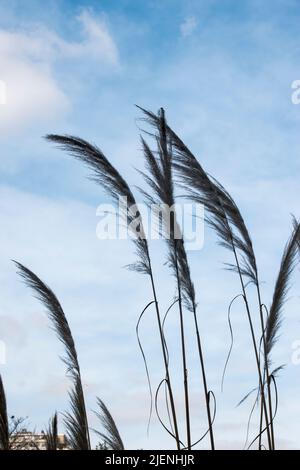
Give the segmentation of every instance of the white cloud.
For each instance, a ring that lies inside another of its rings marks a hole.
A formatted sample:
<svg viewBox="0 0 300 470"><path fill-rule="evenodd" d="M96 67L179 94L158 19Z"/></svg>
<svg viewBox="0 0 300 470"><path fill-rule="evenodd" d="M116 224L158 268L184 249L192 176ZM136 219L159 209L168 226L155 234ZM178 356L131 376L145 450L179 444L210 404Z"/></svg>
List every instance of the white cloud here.
<svg viewBox="0 0 300 470"><path fill-rule="evenodd" d="M105 21L100 19L95 20L88 10L84 10L78 18L82 25L84 31L87 37L86 41L81 44L82 53L91 53L97 58L102 59L113 65L118 65L119 60L117 47L112 37L109 32Z"/></svg>
<svg viewBox="0 0 300 470"><path fill-rule="evenodd" d="M187 17L180 26L181 35L184 37L190 36L195 30L197 26L197 21L195 17L193 16L189 16L191 17Z"/></svg>
<svg viewBox="0 0 300 470"><path fill-rule="evenodd" d="M7 53L1 55L0 61L1 73L1 79L6 83L6 103L1 106L0 121L0 135L6 135L26 126L30 123L48 120L55 117L59 113L63 113L68 109L69 105L68 99L55 80L50 68L44 63L35 63L25 59Z"/></svg>
<svg viewBox="0 0 300 470"><path fill-rule="evenodd" d="M55 76L55 63L57 59L81 60L92 60L114 67L118 65L118 51L113 39L110 34L104 20L95 18L85 9L77 19L81 26L81 32L83 37L81 41L67 41L54 32L47 29L40 25L32 27L20 32L12 32L4 29L0 30L0 80L5 86L6 91L5 104L1 104L0 123L0 134L5 135L29 124L51 119L66 112L71 107L66 91Z"/></svg>

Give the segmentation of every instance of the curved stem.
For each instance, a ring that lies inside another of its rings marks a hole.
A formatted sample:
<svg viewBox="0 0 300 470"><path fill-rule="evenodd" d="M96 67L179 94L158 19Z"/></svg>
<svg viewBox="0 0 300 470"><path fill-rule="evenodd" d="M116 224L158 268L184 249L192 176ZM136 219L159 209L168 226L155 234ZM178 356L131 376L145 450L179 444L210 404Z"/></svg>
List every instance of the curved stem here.
<svg viewBox="0 0 300 470"><path fill-rule="evenodd" d="M150 256L148 252L148 258L150 269L150 275L151 285L155 303L156 309L157 320L158 324L162 350L164 363L165 368L166 378L170 400L170 404L173 421L175 437L176 439L177 449L180 450L180 441L177 421L176 410L170 377L168 361L167 355L164 335L161 321L159 309L156 292L153 275L151 264Z"/></svg>
<svg viewBox="0 0 300 470"><path fill-rule="evenodd" d="M91 450L90 436L88 422L86 409L84 395L82 385L81 374L79 366L79 363L78 365L78 372L80 383L80 387L83 401L84 407L84 415L86 431L86 434L88 446L88 450Z"/></svg>
<svg viewBox="0 0 300 470"><path fill-rule="evenodd" d="M258 449L261 450L262 441L263 425L263 408L262 403L261 401L260 414L260 420L259 433L259 438ZM265 383L265 369L264 372L263 380ZM267 426L267 423L266 424Z"/></svg>
<svg viewBox="0 0 300 470"><path fill-rule="evenodd" d="M228 228L228 232L230 235L230 241L235 260L236 265L242 289L243 296L245 304L248 320L250 328L252 341L255 354L257 368L259 379L259 385L261 393L262 406L264 411L266 423L266 428L268 437L268 441L269 449L272 449L272 445L269 427L268 413L267 410L263 385L261 373L259 356L258 352L252 319L249 306L244 282L237 254L237 252L230 225L222 200L218 195L214 189L215 194L218 199L224 215L225 222Z"/></svg>
<svg viewBox="0 0 300 470"><path fill-rule="evenodd" d="M269 423L268 414L267 410L265 397L263 384L260 366L259 356L256 341L254 329L252 320L248 301L245 288L236 251L234 244L233 243L233 248L235 259L236 264L238 271L239 276L241 285L247 314L251 335L255 356L258 373L259 379L259 384L261 396L262 404L264 411L265 416L268 440L269 449L272 449L272 445L268 423Z"/></svg>
<svg viewBox="0 0 300 470"><path fill-rule="evenodd" d="M177 240L174 240L174 246L175 264L177 284L178 294L178 298L180 321L181 344L182 350L182 359L184 382L185 408L186 420L187 444L187 449L191 451L191 437L190 420L189 401L188 378L186 355L185 341L184 326L183 316L181 288L179 271L178 267L177 250L176 246L177 244Z"/></svg>
<svg viewBox="0 0 300 470"><path fill-rule="evenodd" d="M202 377L204 389L206 406L210 437L211 447L212 450L215 450L213 431L212 424L211 410L210 409L208 391L206 376L205 371L204 359L202 349L200 336L196 312L196 307L194 303L193 304L193 313L196 332L197 342L200 361L201 367Z"/></svg>
<svg viewBox="0 0 300 470"><path fill-rule="evenodd" d="M272 415L273 417L272 403L271 388L269 370L268 358L266 341L265 330L264 320L263 315L261 297L260 290L258 280L256 286L259 305L260 311L260 318L262 334L263 341L264 361L264 373L266 376L267 389L268 397L268 401L270 421L269 420L271 438L272 450L275 450L274 428L273 424ZM257 272L256 275L257 277Z"/></svg>

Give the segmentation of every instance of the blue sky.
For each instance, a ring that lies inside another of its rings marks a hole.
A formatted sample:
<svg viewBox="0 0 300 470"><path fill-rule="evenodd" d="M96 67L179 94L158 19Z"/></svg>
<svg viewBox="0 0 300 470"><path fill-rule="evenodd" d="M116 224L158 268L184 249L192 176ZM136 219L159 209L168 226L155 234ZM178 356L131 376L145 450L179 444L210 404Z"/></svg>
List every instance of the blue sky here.
<svg viewBox="0 0 300 470"><path fill-rule="evenodd" d="M7 103L0 106L0 216L1 220L0 265L1 292L0 309L0 337L7 347L7 363L0 366L6 386L11 414L29 416L32 424L41 429L55 409L66 410L68 382L58 358L61 350L41 307L19 281L10 260L16 258L36 271L57 293L70 320L81 359L89 410L95 408L95 395L102 397L114 414L128 448L168 448L173 445L154 419L148 438L146 431L148 408L147 386L135 336L135 321L151 295L145 278L121 268L133 260L132 247L125 241L101 242L96 238L96 207L105 199L100 189L85 178L88 172L79 164L64 156L44 141L42 136L50 132L77 134L98 144L133 185L140 182L133 167L142 167L136 104L155 110L164 105L170 123L194 151L205 168L220 180L232 194L243 212L253 239L263 283L264 302L269 305L282 251L290 231L290 213L299 216L299 147L300 107L291 102L291 82L300 78L299 55L300 43L299 30L300 6L298 1L88 1L48 1L46 7L37 1L1 1L0 8L0 77L7 85ZM243 448L250 403L235 409L236 402L257 383L243 306L236 304L233 314L236 340L223 394L219 392L222 369L229 344L226 316L229 302L239 291L237 278L222 270L222 262L231 260L216 244L215 236L206 228L203 250L189 254L198 296L201 323L210 385L217 395L216 441L219 448ZM287 364L279 379L280 403L276 426L279 446L283 448L299 447L299 412L300 367L291 362L292 344L300 338L299 270L296 270L279 342L274 353L274 364ZM143 333L154 383L159 383L162 373L154 319L145 319ZM193 433L198 436L205 428L205 419L191 342L190 352L194 417ZM174 294L174 286L161 262L163 247L153 242L153 252L160 281L160 302L165 308ZM175 315L170 320L170 344L175 345L177 319ZM92 426L97 424L91 412Z"/></svg>

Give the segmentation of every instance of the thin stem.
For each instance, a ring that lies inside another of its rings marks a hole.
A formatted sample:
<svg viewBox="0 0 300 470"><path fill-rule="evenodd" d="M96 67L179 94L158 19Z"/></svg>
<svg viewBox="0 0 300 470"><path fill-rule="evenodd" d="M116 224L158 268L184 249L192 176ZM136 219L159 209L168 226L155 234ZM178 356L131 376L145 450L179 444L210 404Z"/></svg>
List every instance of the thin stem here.
<svg viewBox="0 0 300 470"><path fill-rule="evenodd" d="M213 450L215 450L213 431L211 413L209 403L208 390L206 377L205 370L204 359L202 350L199 330L198 325L196 310L196 306L194 302L193 303L193 313L196 332L197 341L200 361L202 374L203 383L205 396L207 414L209 429L211 448Z"/></svg>
<svg viewBox="0 0 300 470"><path fill-rule="evenodd" d="M150 277L152 289L153 294L156 308L156 312L158 324L161 343L162 350L165 369L166 375L166 380L168 388L170 400L171 413L172 413L174 429L175 437L178 451L180 448L180 442L178 428L177 420L175 403L174 401L174 397L171 384L168 361L164 336L160 315L155 286L151 264L150 255L147 249L148 254L148 258L150 269Z"/></svg>
<svg viewBox="0 0 300 470"><path fill-rule="evenodd" d="M91 450L90 436L89 431L87 415L85 402L84 397L84 395L82 385L81 375L79 365L78 363L78 373L81 386L80 385L84 407L84 417L85 421L86 433L88 445L88 450Z"/></svg>
<svg viewBox="0 0 300 470"><path fill-rule="evenodd" d="M255 354L257 368L258 372L259 380L259 384L261 392L261 398L263 406L266 421L268 440L269 449L272 449L272 445L271 441L270 432L268 424L269 423L264 391L263 383L261 374L259 356L257 348L256 340L250 310L247 297L244 283L241 272L237 255L234 244L233 245L233 249L241 285L248 318L251 334L252 341Z"/></svg>
<svg viewBox="0 0 300 470"><path fill-rule="evenodd" d="M178 298L180 321L181 342L182 350L182 359L183 369L184 383L185 405L186 421L187 443L187 449L191 451L191 437L190 420L189 401L188 378L186 355L185 341L184 326L183 316L181 288L179 272L178 266L177 251L177 240L174 239L174 245L175 265L177 284L178 294Z"/></svg>
<svg viewBox="0 0 300 470"><path fill-rule="evenodd" d="M259 305L260 307L260 316L262 335L263 340L264 360L264 369L266 377L267 387L268 398L269 412L270 419L269 423L270 427L271 437L272 450L276 450L275 449L274 429L272 415L273 417L272 403L271 388L269 370L268 358L267 349L264 320L263 315L261 297L259 285L258 280L256 284Z"/></svg>
<svg viewBox="0 0 300 470"><path fill-rule="evenodd" d="M262 403L261 401L260 414L260 418L259 435L259 450L261 450L263 426L263 408ZM265 375L266 371L264 369L264 373L263 380L265 383ZM266 424L267 426L267 423Z"/></svg>
<svg viewBox="0 0 300 470"><path fill-rule="evenodd" d="M268 437L268 441L269 449L273 448L270 435L268 415L267 410L264 391L262 379L261 375L260 362L252 320L245 287L241 271L236 249L233 237L232 232L228 219L226 211L222 202L222 199L218 197L215 188L214 190L215 194L218 199L220 205L224 214L225 223L226 223L230 237L231 246L233 251L236 265L242 289L243 296L246 308L251 334L255 356L257 368L259 379L259 384L261 392L261 398L265 416L266 422L266 426Z"/></svg>
<svg viewBox="0 0 300 470"><path fill-rule="evenodd" d="M241 271L236 249L230 226L226 213L225 209L220 198L219 201L225 216L225 221L228 227L228 230L230 234L230 239L232 248L234 255L235 260L242 289L243 296L246 308L251 334L252 341L255 354L257 368L259 379L259 384L261 392L261 396L262 404L264 411L266 423L266 428L268 437L268 441L269 449L272 449L272 444L270 435L268 415L267 410L264 391L261 373L259 356L257 348L256 340L253 325L249 306L244 283ZM257 270L256 273L257 276ZM264 335L264 329L263 332Z"/></svg>

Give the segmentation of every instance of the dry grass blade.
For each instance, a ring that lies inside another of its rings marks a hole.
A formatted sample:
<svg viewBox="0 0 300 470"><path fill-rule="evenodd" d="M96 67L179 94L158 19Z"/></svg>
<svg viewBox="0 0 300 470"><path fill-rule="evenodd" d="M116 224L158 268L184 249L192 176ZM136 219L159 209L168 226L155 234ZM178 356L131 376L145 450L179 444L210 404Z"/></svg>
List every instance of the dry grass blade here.
<svg viewBox="0 0 300 470"><path fill-rule="evenodd" d="M227 268L238 273L240 280L248 318L255 355L261 391L263 386L255 334L249 306L245 289L245 278L253 282L256 286L259 305L262 333L264 341L264 351L266 372L268 377L265 341L263 318L256 261L251 239L243 218L233 199L220 183L206 173L200 164L192 153L170 127L166 125L166 131L170 139L173 152L173 166L177 173L181 182L187 190L190 198L199 204L203 204L209 216L205 220L213 228L219 239L219 243L232 252L235 260L234 264L228 264ZM156 129L159 127L159 119L154 113L140 108L146 116L145 120ZM261 394L267 422L268 422L266 404L264 394ZM271 449L272 445L269 430L267 429ZM270 417L273 414L270 408ZM270 396L268 379L268 392Z"/></svg>
<svg viewBox="0 0 300 470"><path fill-rule="evenodd" d="M57 417L57 413L55 413L53 417L51 419L48 427L46 431L46 446L47 450L57 450L58 444L58 434Z"/></svg>
<svg viewBox="0 0 300 470"><path fill-rule="evenodd" d="M66 135L50 135L45 136L47 140L57 144L59 148L67 152L72 156L86 164L92 171L92 179L101 185L112 198L117 205L121 198L126 201L126 207L123 208L123 216L129 228L134 231L135 238L133 240L135 244L138 258L137 262L128 267L142 273L150 274L150 270L148 252L148 246L143 226L141 214L139 213L137 204L133 194L127 183L124 179L99 148L78 137Z"/></svg>
<svg viewBox="0 0 300 470"><path fill-rule="evenodd" d="M73 450L90 450L90 445L88 425L86 417L86 411L81 379L77 374L74 378L74 384L73 388L69 391L69 396L71 408L71 412L66 412L64 415L64 422L67 430L67 434L68 442Z"/></svg>
<svg viewBox="0 0 300 470"><path fill-rule="evenodd" d="M186 308L193 313L201 370L205 396L209 429L211 448L214 449L213 422L210 409L209 400L210 393L208 390L205 369L204 359L202 349L196 309L197 309L194 285L192 281L191 275L183 238L179 225L176 218L173 175L174 159L174 152L175 148L169 126L167 125L163 109L160 110L160 114L157 116L152 113L140 108L146 116L146 121L150 123L155 129L155 133L151 134L157 142L158 154L157 158L142 138L147 168L149 174L144 175L146 181L152 189L158 201L168 208L169 212L168 217L166 217L167 223L165 230L169 247L169 261L175 275L178 279L179 293L179 308L181 304L180 299L181 292ZM151 197L144 192L149 200L151 201ZM152 201L156 202L152 196Z"/></svg>
<svg viewBox="0 0 300 470"><path fill-rule="evenodd" d="M100 412L94 412L99 419L105 431L103 433L96 430L95 431L104 441L107 447L111 450L124 450L124 445L117 427L115 422L112 416L104 403L101 399L97 398L97 403L100 409Z"/></svg>
<svg viewBox="0 0 300 470"><path fill-rule="evenodd" d="M291 275L295 266L298 247L298 243L300 236L300 224L294 221L294 228L284 250L278 275L275 286L272 302L267 321L266 330L266 338L268 358L270 361L270 353L278 337L278 333L282 320L282 310L289 288L289 283Z"/></svg>
<svg viewBox="0 0 300 470"><path fill-rule="evenodd" d="M121 215L125 218L127 225L130 229L134 228L134 232L135 238L133 239L136 249L136 253L138 258L136 263L130 265L129 268L141 273L148 274L150 277L153 294L155 302L157 318L162 349L170 398L176 436L177 448L180 448L178 431L176 419L176 413L170 377L168 367L159 311L148 245L144 231L141 214L140 214L133 194L126 181L108 160L101 150L80 138L66 135L47 135L46 139L58 145L61 149L66 151L73 156L87 165L92 171L93 177L91 178L101 185L113 199L115 203L119 203L121 197L126 200L127 206Z"/></svg>
<svg viewBox="0 0 300 470"><path fill-rule="evenodd" d="M159 209L159 213L165 235L165 239L168 246L169 253L168 258L169 263L177 282L179 312L180 320L181 341L183 368L184 379L185 401L187 440L187 448L191 449L191 434L188 383L186 358L185 343L184 323L182 307L182 297L186 302L192 311L193 307L190 303L190 299L186 291L188 284L187 279L183 279L184 274L189 273L189 267L187 261L180 229L176 218L174 193L172 173L172 151L166 131L166 124L164 110L161 108L159 113L157 131L155 138L157 145L157 151L158 157L156 158L147 143L142 139L144 153L148 174L143 173L145 180L153 191L154 196L144 191L143 192L149 202L154 202ZM189 275L189 280L192 286L191 280Z"/></svg>
<svg viewBox="0 0 300 470"><path fill-rule="evenodd" d="M9 428L7 412L6 396L1 375L0 376L0 450L7 450L10 448L9 437Z"/></svg>
<svg viewBox="0 0 300 470"><path fill-rule="evenodd" d="M256 283L257 281L257 272L255 256L251 239L243 218L236 204L230 195L219 182L207 174L193 154L173 130L168 125L166 129L172 144L173 154L173 166L179 176L181 181L189 192L190 197L198 203L203 204L210 215L207 219L208 224L215 230L220 240L220 244L232 251L232 242L241 254L242 273ZM146 117L146 121L156 129L159 124L159 119L155 114L150 111L140 108L144 113ZM236 270L236 266L230 265L230 269Z"/></svg>
<svg viewBox="0 0 300 470"><path fill-rule="evenodd" d="M154 136L158 147L158 159L143 138L141 138L146 165L147 173L141 172L146 182L154 194L152 195L142 189L141 192L149 203L156 205L160 213L162 224L162 228L169 250L169 256L168 261L176 278L177 269L178 269L180 278L183 299L188 310L192 312L196 303L194 286L191 277L189 265L187 258L180 227L176 219L175 208L175 203L172 170L172 150L169 145L166 133L167 126L163 115L158 121L158 135Z"/></svg>
<svg viewBox="0 0 300 470"><path fill-rule="evenodd" d="M15 262L20 274L27 286L31 288L34 292L36 297L41 301L46 308L48 316L52 323L59 339L64 345L66 356L63 360L67 367L67 371L70 375L73 383L73 388L70 394L72 414L67 413L65 422L70 443L72 448L82 450L90 448L89 435L84 397L81 379L80 369L75 346L71 331L65 314L57 298L51 289L39 279L37 275L21 264L17 262Z"/></svg>

